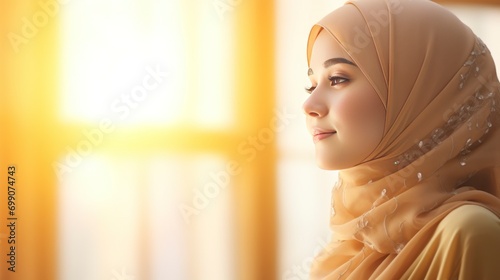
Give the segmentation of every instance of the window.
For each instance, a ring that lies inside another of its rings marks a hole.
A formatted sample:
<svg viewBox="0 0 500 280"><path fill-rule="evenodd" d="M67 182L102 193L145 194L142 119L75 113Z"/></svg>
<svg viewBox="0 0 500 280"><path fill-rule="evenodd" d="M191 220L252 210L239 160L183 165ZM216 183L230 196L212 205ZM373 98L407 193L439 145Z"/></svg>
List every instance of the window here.
<svg viewBox="0 0 500 280"><path fill-rule="evenodd" d="M1 127L12 135L2 139L2 168L15 163L19 176L19 213L23 223L19 228L18 269L15 276L21 279L243 279L271 279L276 271L275 137L287 115L274 107L274 52L273 3L266 1L213 0L194 3L183 1L67 1L46 0L5 7L2 28L10 41L2 55L7 65L2 90L5 94L2 110L8 117ZM6 270L1 270L0 277L7 278ZM0 235L2 247L7 236Z"/></svg>

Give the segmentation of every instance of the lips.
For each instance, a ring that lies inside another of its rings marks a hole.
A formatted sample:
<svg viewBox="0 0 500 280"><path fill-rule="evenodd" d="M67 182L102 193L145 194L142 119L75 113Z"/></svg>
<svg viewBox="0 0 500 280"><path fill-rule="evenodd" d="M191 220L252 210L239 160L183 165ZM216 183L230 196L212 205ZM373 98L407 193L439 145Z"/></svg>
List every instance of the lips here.
<svg viewBox="0 0 500 280"><path fill-rule="evenodd" d="M319 129L314 129L312 135L313 133L313 140L315 143L321 140L329 137L337 133L335 132L337 131L330 131Z"/></svg>

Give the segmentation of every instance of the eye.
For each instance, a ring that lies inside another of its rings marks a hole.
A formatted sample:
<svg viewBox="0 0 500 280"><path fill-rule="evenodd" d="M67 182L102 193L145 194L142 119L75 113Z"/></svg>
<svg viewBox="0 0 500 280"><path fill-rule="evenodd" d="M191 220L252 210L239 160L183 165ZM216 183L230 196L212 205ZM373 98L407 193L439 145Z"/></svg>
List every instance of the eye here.
<svg viewBox="0 0 500 280"><path fill-rule="evenodd" d="M330 76L332 77L328 77L328 79L330 82L331 86L335 86L340 84L345 83L349 81L349 79L339 76ZM310 87L305 87L305 91L309 94L311 94L316 88L316 86L308 86Z"/></svg>
<svg viewBox="0 0 500 280"><path fill-rule="evenodd" d="M317 86L312 86L308 87L305 87L305 91L309 94L311 94L314 90L316 87Z"/></svg>
<svg viewBox="0 0 500 280"><path fill-rule="evenodd" d="M328 78L328 80L331 82L331 86L333 86L344 83L350 81L346 78L345 78L338 76L333 76Z"/></svg>

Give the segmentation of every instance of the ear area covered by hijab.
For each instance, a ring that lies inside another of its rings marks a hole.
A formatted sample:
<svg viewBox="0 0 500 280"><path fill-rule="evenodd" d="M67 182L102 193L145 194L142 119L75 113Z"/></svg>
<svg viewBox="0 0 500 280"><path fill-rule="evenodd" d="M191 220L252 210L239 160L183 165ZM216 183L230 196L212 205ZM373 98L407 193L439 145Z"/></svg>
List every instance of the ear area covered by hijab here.
<svg viewBox="0 0 500 280"><path fill-rule="evenodd" d="M307 58L309 62L315 40L320 32L325 31L335 38L365 75L377 93L386 108L385 132L381 143L363 163L339 172L339 180L332 192L332 212L330 224L334 236L329 248L317 257L311 272L312 279L336 279L340 278L367 279L367 275L393 279L404 273L402 268L409 266L431 237L435 226L449 213L460 206L469 204L480 205L500 216L500 200L495 195L500 194L500 132L499 128L500 88L494 62L486 45L452 13L435 3L425 0L352 0L323 18L311 29L307 45Z"/></svg>

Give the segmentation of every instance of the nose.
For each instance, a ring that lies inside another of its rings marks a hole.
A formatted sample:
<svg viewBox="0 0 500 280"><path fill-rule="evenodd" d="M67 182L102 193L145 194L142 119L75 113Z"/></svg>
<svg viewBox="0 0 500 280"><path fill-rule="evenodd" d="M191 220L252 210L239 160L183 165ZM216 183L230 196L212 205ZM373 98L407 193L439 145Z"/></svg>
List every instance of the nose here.
<svg viewBox="0 0 500 280"><path fill-rule="evenodd" d="M306 100L303 104L303 110L306 115L312 117L320 118L325 116L328 112L328 108L320 96L320 92L313 92Z"/></svg>

